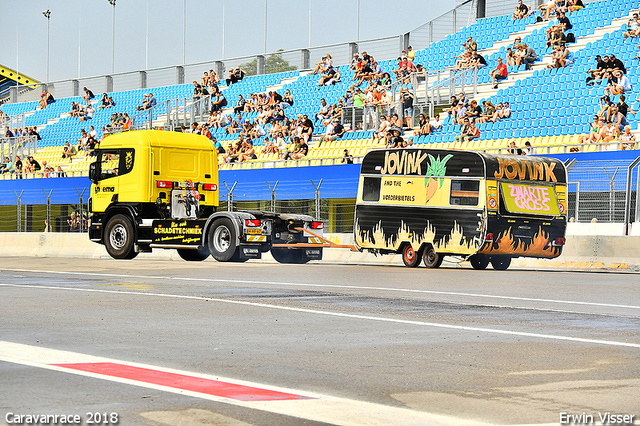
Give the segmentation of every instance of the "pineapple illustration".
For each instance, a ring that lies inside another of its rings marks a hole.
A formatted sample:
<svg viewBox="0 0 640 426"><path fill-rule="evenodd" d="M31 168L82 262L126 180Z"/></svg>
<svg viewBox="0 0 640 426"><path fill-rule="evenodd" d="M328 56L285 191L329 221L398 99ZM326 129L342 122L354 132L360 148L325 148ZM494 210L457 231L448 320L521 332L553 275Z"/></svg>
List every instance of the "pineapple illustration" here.
<svg viewBox="0 0 640 426"><path fill-rule="evenodd" d="M426 199L425 203L428 203L442 185L444 181L443 177L446 173L446 162L454 156L451 154L446 155L441 161L439 154L437 158L435 158L430 154L428 154L429 160L429 165L427 168L426 175L430 176L426 182Z"/></svg>

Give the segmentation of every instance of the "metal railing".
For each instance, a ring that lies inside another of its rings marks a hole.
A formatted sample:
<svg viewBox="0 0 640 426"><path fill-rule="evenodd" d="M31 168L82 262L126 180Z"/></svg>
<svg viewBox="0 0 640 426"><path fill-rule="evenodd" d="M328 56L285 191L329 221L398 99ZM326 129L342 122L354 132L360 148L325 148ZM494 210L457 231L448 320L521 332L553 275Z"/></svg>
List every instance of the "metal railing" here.
<svg viewBox="0 0 640 426"><path fill-rule="evenodd" d="M0 162L3 162L4 158L8 156L12 162L18 155L22 159L29 155L32 155L36 153L38 146L37 136L19 136L10 138L0 137L0 153L2 156Z"/></svg>

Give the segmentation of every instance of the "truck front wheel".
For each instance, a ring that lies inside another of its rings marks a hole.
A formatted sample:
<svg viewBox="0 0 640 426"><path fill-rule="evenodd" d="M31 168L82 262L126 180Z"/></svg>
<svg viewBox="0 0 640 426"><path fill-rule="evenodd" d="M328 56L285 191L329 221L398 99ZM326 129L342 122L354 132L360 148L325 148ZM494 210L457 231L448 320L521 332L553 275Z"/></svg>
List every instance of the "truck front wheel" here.
<svg viewBox="0 0 640 426"><path fill-rule="evenodd" d="M130 218L124 215L119 214L112 217L108 222L106 227L104 241L106 249L110 256L116 259L133 259L138 254L134 249L134 226Z"/></svg>
<svg viewBox="0 0 640 426"><path fill-rule="evenodd" d="M209 249L213 258L221 262L225 262L233 260L237 247L237 237L235 228L230 220L225 218L222 218L215 221L210 228L208 237Z"/></svg>

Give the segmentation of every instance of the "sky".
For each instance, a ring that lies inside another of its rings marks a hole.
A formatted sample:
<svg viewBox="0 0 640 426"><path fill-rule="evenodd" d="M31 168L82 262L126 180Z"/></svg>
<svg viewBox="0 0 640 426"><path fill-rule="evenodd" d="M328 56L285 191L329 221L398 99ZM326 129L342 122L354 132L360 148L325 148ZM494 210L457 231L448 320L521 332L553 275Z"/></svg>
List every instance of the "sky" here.
<svg viewBox="0 0 640 426"><path fill-rule="evenodd" d="M316 46L357 40L357 0L116 0L115 13L115 55L114 68L116 73L153 68L183 64L183 54L187 63L219 60L222 56L222 13L224 1L225 31L225 57L229 58L264 53L265 2L267 6L267 51L296 49L309 46L309 7L311 3L311 44ZM45 81L47 72L47 20L41 12L50 9L49 34L49 81L110 74L112 67L112 42L113 8L108 0L28 0L20 1L0 0L0 15L2 19L2 40L0 44L0 64L40 81ZM454 0L403 0L399 2L376 0L360 0L360 40L397 35L408 32L454 7ZM186 49L183 49L183 12L186 1Z"/></svg>

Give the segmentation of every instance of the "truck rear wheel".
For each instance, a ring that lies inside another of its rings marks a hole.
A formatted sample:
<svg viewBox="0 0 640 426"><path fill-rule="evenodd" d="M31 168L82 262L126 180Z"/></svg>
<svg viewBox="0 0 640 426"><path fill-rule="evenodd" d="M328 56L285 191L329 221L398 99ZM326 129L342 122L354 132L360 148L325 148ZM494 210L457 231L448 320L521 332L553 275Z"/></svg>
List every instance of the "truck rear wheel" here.
<svg viewBox="0 0 640 426"><path fill-rule="evenodd" d="M278 248L271 248L271 253L273 257L277 262L285 264L303 264L309 261L304 255L303 250L298 249Z"/></svg>
<svg viewBox="0 0 640 426"><path fill-rule="evenodd" d="M208 237L209 249L213 258L221 262L226 262L238 257L236 253L237 249L237 237L235 228L230 220L226 218L222 218L215 221L210 228Z"/></svg>
<svg viewBox="0 0 640 426"><path fill-rule="evenodd" d="M422 249L416 252L411 245L407 244L402 251L402 259L405 266L412 268L418 267L422 259Z"/></svg>
<svg viewBox="0 0 640 426"><path fill-rule="evenodd" d="M489 258L488 256L479 254L475 254L469 258L469 260L473 268L474 269L478 270L482 270L486 269L489 263Z"/></svg>
<svg viewBox="0 0 640 426"><path fill-rule="evenodd" d="M132 259L136 257L138 253L134 249L134 227L130 218L122 214L118 214L109 219L105 230L104 241L106 249L110 256L116 259Z"/></svg>
<svg viewBox="0 0 640 426"><path fill-rule="evenodd" d="M510 265L511 261L511 257L507 256L493 256L491 260L492 267L496 270L507 270Z"/></svg>
<svg viewBox="0 0 640 426"><path fill-rule="evenodd" d="M437 268L441 265L443 260L443 256L437 253L432 246L429 246L424 249L423 259L424 263L427 268Z"/></svg>
<svg viewBox="0 0 640 426"><path fill-rule="evenodd" d="M206 259L211 254L208 247L201 246L194 250L192 249L177 249L178 254L183 260L188 261L202 261Z"/></svg>

